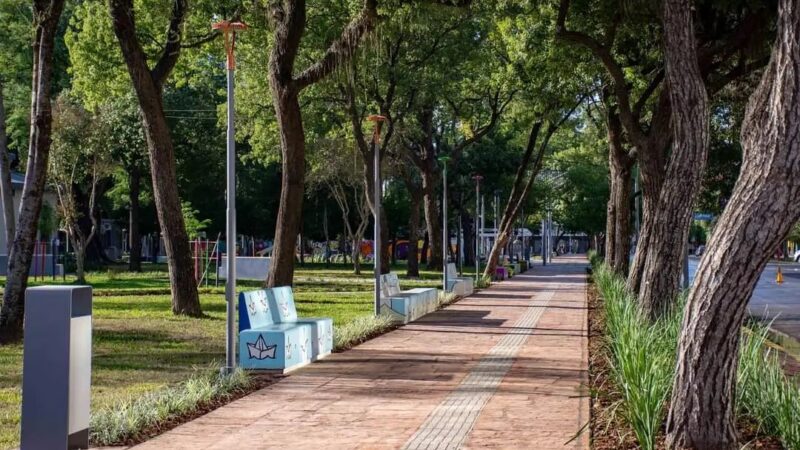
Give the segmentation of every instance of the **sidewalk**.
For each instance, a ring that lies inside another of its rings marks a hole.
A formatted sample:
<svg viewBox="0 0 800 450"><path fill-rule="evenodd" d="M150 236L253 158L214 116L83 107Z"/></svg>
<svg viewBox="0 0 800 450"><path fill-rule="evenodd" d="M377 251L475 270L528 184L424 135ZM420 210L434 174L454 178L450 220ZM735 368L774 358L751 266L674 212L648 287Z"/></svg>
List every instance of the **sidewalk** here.
<svg viewBox="0 0 800 450"><path fill-rule="evenodd" d="M449 307L343 353L333 355L296 372L285 379L134 448L139 449L378 449L521 448L530 449L589 449L587 432L573 439L589 419L589 400L584 391L587 383L587 317L584 268L587 262L579 258L562 258L549 267L535 266L532 271L486 289Z"/></svg>

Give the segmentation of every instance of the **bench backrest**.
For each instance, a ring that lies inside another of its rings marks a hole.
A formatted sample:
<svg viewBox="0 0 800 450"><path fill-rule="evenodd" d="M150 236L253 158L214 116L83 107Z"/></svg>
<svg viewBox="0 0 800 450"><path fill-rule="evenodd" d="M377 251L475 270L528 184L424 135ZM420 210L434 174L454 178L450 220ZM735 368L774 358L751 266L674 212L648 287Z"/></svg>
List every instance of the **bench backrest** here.
<svg viewBox="0 0 800 450"><path fill-rule="evenodd" d="M397 295L401 293L398 277L395 273L390 273L381 275L381 296L388 296Z"/></svg>
<svg viewBox="0 0 800 450"><path fill-rule="evenodd" d="M278 323L293 322L297 320L297 313L292 290L289 286L271 288L239 293L239 331L267 326Z"/></svg>
<svg viewBox="0 0 800 450"><path fill-rule="evenodd" d="M294 322L298 319L292 288L289 286L271 288L272 294L270 297L270 303L273 313L273 320L280 323L287 322Z"/></svg>
<svg viewBox="0 0 800 450"><path fill-rule="evenodd" d="M261 327L274 324L272 306L269 300L269 290L263 289L247 292L241 292L239 295L239 331L248 329Z"/></svg>
<svg viewBox="0 0 800 450"><path fill-rule="evenodd" d="M454 279L458 277L458 276L455 263L448 263L447 266L447 275L448 279Z"/></svg>

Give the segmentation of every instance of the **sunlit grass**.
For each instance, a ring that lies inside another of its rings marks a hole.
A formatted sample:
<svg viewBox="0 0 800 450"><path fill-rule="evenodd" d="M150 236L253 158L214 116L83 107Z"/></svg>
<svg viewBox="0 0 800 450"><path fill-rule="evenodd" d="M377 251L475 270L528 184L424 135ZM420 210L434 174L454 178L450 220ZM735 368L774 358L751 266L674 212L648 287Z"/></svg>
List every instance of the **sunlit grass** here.
<svg viewBox="0 0 800 450"><path fill-rule="evenodd" d="M221 365L224 358L225 314L223 282L216 288L212 279L209 288L201 288L201 304L206 317L198 319L175 316L171 313L168 280L165 267L147 265L144 273L121 272L117 269L89 273L86 280L94 288L93 322L92 411L105 410L121 405L133 405L136 399L153 392L169 392L174 397L178 391L166 389L188 380L204 376L210 366ZM351 266L340 264L308 264L297 269L294 288L298 311L301 316L332 317L338 333L342 333L337 342L351 341L351 345L374 333L374 327L389 327L371 318L373 310L371 266L364 266L362 275L353 275ZM22 360L22 345L0 346L0 449L18 446ZM422 271L420 280L406 280L404 264L392 267L401 277L400 284L404 289L416 287L438 287L441 282L441 272ZM70 284L75 278L32 280L32 284ZM238 282L238 290L258 289L261 285L259 281Z"/></svg>

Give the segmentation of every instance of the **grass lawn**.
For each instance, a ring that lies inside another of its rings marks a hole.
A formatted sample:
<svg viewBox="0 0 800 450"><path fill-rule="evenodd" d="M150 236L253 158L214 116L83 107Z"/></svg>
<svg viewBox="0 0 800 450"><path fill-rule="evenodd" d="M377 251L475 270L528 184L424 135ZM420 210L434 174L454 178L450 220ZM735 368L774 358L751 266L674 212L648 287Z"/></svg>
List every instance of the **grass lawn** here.
<svg viewBox="0 0 800 450"><path fill-rule="evenodd" d="M216 369L224 359L225 311L223 286L201 288L201 304L207 317L199 319L174 316L170 311L170 299L165 266L154 266L139 274L122 272L116 269L88 274L87 281L95 288L94 306L92 408L112 404L116 401L182 381L198 371ZM351 266L341 265L307 264L297 268L295 275L295 295L299 314L303 316L327 316L333 318L335 325L342 325L360 316L372 314L372 267L366 266L362 275L353 275ZM0 449L18 446L20 407L20 390L22 366L22 344L0 347ZM420 280L400 280L403 288L440 286L441 272L422 272ZM256 289L260 282L240 282L239 290ZM65 283L61 279L54 281L47 279L30 285ZM405 265L398 265L392 270L404 275Z"/></svg>

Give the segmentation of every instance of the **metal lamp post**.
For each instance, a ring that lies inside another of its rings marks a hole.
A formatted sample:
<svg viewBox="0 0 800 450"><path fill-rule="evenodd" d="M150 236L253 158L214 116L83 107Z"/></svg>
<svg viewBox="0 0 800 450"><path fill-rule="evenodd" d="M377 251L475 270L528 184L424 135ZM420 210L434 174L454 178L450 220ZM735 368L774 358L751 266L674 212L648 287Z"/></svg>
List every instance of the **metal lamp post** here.
<svg viewBox="0 0 800 450"><path fill-rule="evenodd" d="M374 187L374 206L373 210L374 218L374 247L373 251L374 255L374 312L377 316L380 312L381 282L380 283L381 269L381 251L382 249L380 216L382 196L381 168L380 145L380 135L383 122L387 120L384 116L376 115L371 115L367 119L375 123L371 145L374 156L373 165Z"/></svg>
<svg viewBox="0 0 800 450"><path fill-rule="evenodd" d="M476 284L477 285L479 280L480 266L480 257L479 253L480 241L480 228L479 224L480 210L480 183L483 177L478 174L472 177L476 184L476 204L475 227L475 260L476 272L475 276Z"/></svg>
<svg viewBox="0 0 800 450"><path fill-rule="evenodd" d="M441 156L437 159L442 163L443 169L443 195L442 204L443 224L442 228L443 238L442 256L443 270L443 291L447 293L447 283L448 279L447 274L448 254L450 242L449 241L447 205L447 164L451 157L444 155L446 156Z"/></svg>
<svg viewBox="0 0 800 450"><path fill-rule="evenodd" d="M245 24L240 22L220 21L212 25L212 29L222 31L227 60L227 143L226 158L227 170L226 181L227 209L226 226L227 274L225 290L226 306L226 364L222 371L230 374L234 369L236 364L235 355L235 322L234 318L236 295L236 242L235 165L236 161L234 119L234 83L235 61L234 53L237 30L243 30L247 28Z"/></svg>

